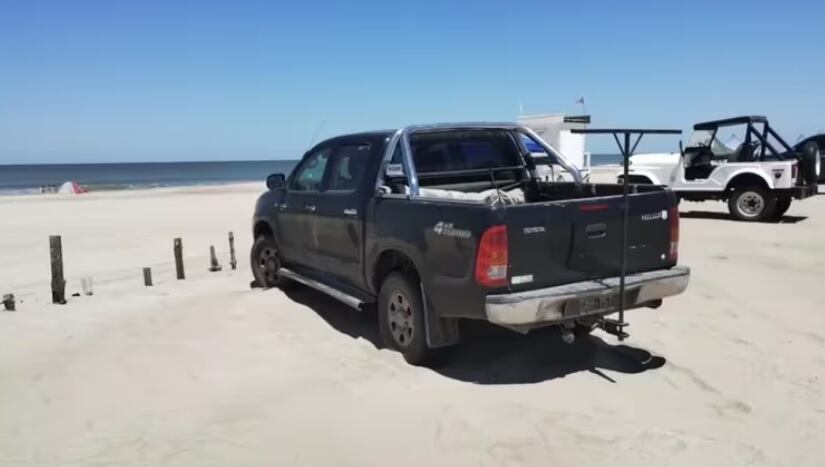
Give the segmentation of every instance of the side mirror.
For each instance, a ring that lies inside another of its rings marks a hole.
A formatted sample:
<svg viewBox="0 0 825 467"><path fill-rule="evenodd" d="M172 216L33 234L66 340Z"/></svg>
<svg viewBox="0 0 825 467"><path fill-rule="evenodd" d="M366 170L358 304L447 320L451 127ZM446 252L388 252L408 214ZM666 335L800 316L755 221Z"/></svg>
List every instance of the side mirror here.
<svg viewBox="0 0 825 467"><path fill-rule="evenodd" d="M272 174L267 177L266 181L266 185L269 190L282 189L285 187L285 175L282 173L275 173L277 174Z"/></svg>

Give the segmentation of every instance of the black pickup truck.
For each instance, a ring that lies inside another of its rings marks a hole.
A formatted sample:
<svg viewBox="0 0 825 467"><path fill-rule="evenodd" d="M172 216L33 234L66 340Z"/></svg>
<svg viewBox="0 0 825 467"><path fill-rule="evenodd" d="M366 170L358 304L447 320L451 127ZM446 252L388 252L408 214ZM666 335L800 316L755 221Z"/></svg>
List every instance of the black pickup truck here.
<svg viewBox="0 0 825 467"><path fill-rule="evenodd" d="M410 363L424 362L434 348L458 343L460 319L481 319L522 332L546 325L561 325L566 340L599 327L622 337L625 324L605 317L619 309L620 239L623 206L622 185L584 183L575 168L531 130L516 124L471 123L421 126L340 136L322 142L307 152L289 176L274 174L267 177L268 190L258 199L254 213L251 264L257 284L267 287L304 283L356 309L376 307L381 336L387 346L399 350ZM683 292L688 284L689 268L677 266L679 223L676 197L661 186L633 185L629 194L624 308L659 307L663 298ZM538 165L562 166L574 176L574 182L547 182L536 175ZM531 142L545 150L541 153L526 149Z"/></svg>

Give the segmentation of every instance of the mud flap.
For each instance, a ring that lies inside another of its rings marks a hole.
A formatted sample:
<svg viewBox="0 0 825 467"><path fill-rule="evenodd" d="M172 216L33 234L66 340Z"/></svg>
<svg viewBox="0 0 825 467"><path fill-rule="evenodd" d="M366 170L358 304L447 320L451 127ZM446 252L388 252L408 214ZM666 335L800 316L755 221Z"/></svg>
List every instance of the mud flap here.
<svg viewBox="0 0 825 467"><path fill-rule="evenodd" d="M443 347L457 344L460 340L460 336L458 323L458 319L452 318L441 318L431 311L432 307L422 285L421 292L422 302L424 306L424 313L426 340L428 347L433 348Z"/></svg>

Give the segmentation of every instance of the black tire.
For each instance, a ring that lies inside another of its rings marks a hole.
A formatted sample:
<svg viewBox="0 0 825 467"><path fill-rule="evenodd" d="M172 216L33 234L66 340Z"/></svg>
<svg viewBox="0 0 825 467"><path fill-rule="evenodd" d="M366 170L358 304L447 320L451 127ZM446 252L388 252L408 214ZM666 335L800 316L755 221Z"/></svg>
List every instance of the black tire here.
<svg viewBox="0 0 825 467"><path fill-rule="evenodd" d="M799 175L804 184L809 185L816 185L821 176L821 157L818 144L814 141L810 141L802 146L800 153L799 169L800 171Z"/></svg>
<svg viewBox="0 0 825 467"><path fill-rule="evenodd" d="M776 197L771 194L769 190L761 186L747 186L735 188L729 198L728 205L730 214L736 219L742 221L758 222L770 220L774 217L777 202Z"/></svg>
<svg viewBox="0 0 825 467"><path fill-rule="evenodd" d="M260 287L267 288L276 287L285 288L289 286L292 282L278 274L278 270L281 266L280 258L278 254L277 245L272 237L266 236L259 236L255 241L250 251L250 263L252 272L256 282Z"/></svg>
<svg viewBox="0 0 825 467"><path fill-rule="evenodd" d="M393 272L383 281L378 298L378 314L379 332L386 347L396 350L401 353L407 362L414 365L418 365L427 361L433 355L426 342L424 313L419 283L410 274L401 272Z"/></svg>
<svg viewBox="0 0 825 467"><path fill-rule="evenodd" d="M825 148L819 148L819 151L816 152L819 156L819 183L825 183Z"/></svg>
<svg viewBox="0 0 825 467"><path fill-rule="evenodd" d="M819 148L818 152L820 164L819 162L819 178L818 183L825 183L825 148Z"/></svg>
<svg viewBox="0 0 825 467"><path fill-rule="evenodd" d="M782 196L777 198L775 211L774 214L774 220L780 220L787 211L792 203L793 198L789 196Z"/></svg>

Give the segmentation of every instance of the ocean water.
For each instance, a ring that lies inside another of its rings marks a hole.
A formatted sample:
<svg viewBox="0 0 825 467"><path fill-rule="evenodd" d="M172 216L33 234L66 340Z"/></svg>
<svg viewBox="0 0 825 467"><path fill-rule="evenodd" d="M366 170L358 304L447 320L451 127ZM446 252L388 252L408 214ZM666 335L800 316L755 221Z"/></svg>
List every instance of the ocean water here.
<svg viewBox="0 0 825 467"><path fill-rule="evenodd" d="M297 162L293 160L276 160L270 161L175 162L163 163L118 163L82 164L0 165L0 193L10 194L36 193L41 191L41 187L58 186L67 181L74 181L90 191L175 186L204 185L251 181L264 181L269 174L278 172L289 173Z"/></svg>
<svg viewBox="0 0 825 467"><path fill-rule="evenodd" d="M591 154L591 166L616 165L622 164L622 158L620 154Z"/></svg>
<svg viewBox="0 0 825 467"><path fill-rule="evenodd" d="M39 193L42 187L56 187L68 181L74 181L90 191L176 186L204 185L251 181L265 181L268 174L281 172L288 174L298 161L292 160L275 160L271 161L243 161L136 163L64 164L0 165L0 194L16 194ZM621 163L621 156L612 154L593 154L590 159L593 166Z"/></svg>

